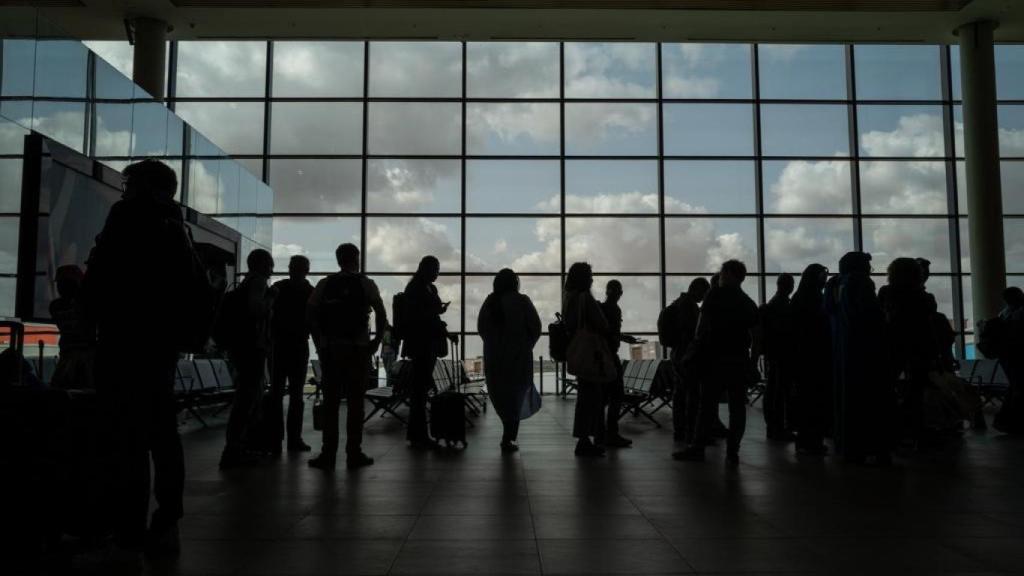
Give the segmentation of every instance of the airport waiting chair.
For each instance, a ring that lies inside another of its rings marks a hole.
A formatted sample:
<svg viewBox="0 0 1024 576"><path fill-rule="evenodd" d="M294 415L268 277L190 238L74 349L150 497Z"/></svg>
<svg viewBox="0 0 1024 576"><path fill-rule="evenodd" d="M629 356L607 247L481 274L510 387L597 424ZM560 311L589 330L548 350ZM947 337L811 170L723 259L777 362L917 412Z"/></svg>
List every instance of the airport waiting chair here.
<svg viewBox="0 0 1024 576"><path fill-rule="evenodd" d="M371 403L371 409L364 418L364 424L379 413L381 417L390 415L397 419L402 425L407 425L407 420L396 411L403 405L408 404L408 380L411 376L411 363L407 360L398 360L393 364L388 376L388 385L367 390L364 398Z"/></svg>
<svg viewBox="0 0 1024 576"><path fill-rule="evenodd" d="M966 360L961 363L961 377L977 388L982 400L983 406L1001 404L1005 399L1009 391L1009 380L1000 362L994 359L978 359L976 360Z"/></svg>
<svg viewBox="0 0 1024 576"><path fill-rule="evenodd" d="M754 406L756 402L763 398L766 391L766 386L767 382L765 361L763 356L759 356L756 363L757 371L757 379L747 386L747 402L750 407Z"/></svg>
<svg viewBox="0 0 1024 576"><path fill-rule="evenodd" d="M669 361L649 360L631 360L624 363L623 376L624 396L621 409L618 415L620 419L630 412L635 416L642 416L660 428L661 424L654 418L654 414L668 403L664 394L660 394L654 385L660 369L664 363L671 367Z"/></svg>
<svg viewBox="0 0 1024 576"><path fill-rule="evenodd" d="M205 427L207 423L197 410L200 406L198 399L200 383L193 362L188 359L179 359L176 366L174 391L177 405L179 411L183 410L195 418Z"/></svg>

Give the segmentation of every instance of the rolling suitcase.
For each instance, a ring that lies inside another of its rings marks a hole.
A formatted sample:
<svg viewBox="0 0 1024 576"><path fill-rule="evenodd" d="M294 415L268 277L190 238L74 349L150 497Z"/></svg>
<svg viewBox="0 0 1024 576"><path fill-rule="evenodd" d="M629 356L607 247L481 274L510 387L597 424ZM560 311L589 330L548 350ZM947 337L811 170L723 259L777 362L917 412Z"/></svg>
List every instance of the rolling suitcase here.
<svg viewBox="0 0 1024 576"><path fill-rule="evenodd" d="M448 384L447 389L436 394L431 401L430 410L430 433L437 441L444 441L450 448L460 443L464 448L467 444L466 437L466 397L461 391L461 371L442 362L441 367ZM453 365L457 356L457 345L452 345L451 350Z"/></svg>

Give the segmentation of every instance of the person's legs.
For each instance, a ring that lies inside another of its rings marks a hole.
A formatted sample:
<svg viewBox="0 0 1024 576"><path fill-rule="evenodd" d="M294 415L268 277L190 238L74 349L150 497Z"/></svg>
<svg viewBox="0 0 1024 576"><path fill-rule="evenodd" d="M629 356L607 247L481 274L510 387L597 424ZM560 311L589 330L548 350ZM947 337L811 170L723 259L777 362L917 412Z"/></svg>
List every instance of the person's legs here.
<svg viewBox="0 0 1024 576"><path fill-rule="evenodd" d="M284 441L285 433L283 415L283 398L286 391L290 358L284 342L275 342L270 364L271 374L271 383L269 413L263 415L273 435L273 440L277 445Z"/></svg>
<svg viewBox="0 0 1024 576"><path fill-rule="evenodd" d="M611 445L625 445L628 441L622 437L619 432L619 415L625 394L623 376L624 372L622 362L617 356L615 360L618 371L616 379L607 386L606 409L606 419L601 440L606 444Z"/></svg>
<svg viewBox="0 0 1024 576"><path fill-rule="evenodd" d="M724 383L727 387L729 418L729 434L727 442L727 454L736 455L745 432L746 420L746 393L747 377L744 370L739 367L731 367L721 370L725 379Z"/></svg>
<svg viewBox="0 0 1024 576"><path fill-rule="evenodd" d="M410 383L409 400L410 405L407 434L407 440L414 443L429 441L430 439L427 427L426 414L426 401L427 393L433 384L433 370L435 362L431 359L424 358L412 360L412 382Z"/></svg>
<svg viewBox="0 0 1024 576"><path fill-rule="evenodd" d="M303 348L297 351L290 357L287 371L289 404L287 414L287 435L289 448L301 447L305 446L302 436L304 405L303 390L306 380L309 357L308 350L303 342Z"/></svg>
<svg viewBox="0 0 1024 576"><path fill-rule="evenodd" d="M784 394L780 364L775 358L766 358L766 386L763 401L763 413L768 439L778 438L784 430L783 415Z"/></svg>
<svg viewBox="0 0 1024 576"><path fill-rule="evenodd" d="M322 444L321 458L333 463L336 458L339 441L339 415L341 399L341 389L344 384L344 359L339 348L331 347L322 358L322 380L323 404L321 408L323 419Z"/></svg>
<svg viewBox="0 0 1024 576"><path fill-rule="evenodd" d="M361 445L363 433L363 420L365 416L365 408L364 403L370 358L368 348L361 346L350 346L346 354L345 379L344 383L347 399L346 454L350 463L354 462L363 456Z"/></svg>
<svg viewBox="0 0 1024 576"><path fill-rule="evenodd" d="M153 486L155 499L158 505L151 518L150 529L155 532L173 526L183 516L183 497L185 474L184 456L177 426L177 413L173 390L173 375L174 365L173 360L160 368L158 384L160 388L155 395L151 449L154 477Z"/></svg>
<svg viewBox="0 0 1024 576"><path fill-rule="evenodd" d="M228 466L237 463L244 457L246 437L256 414L261 397L266 357L262 352L253 350L233 355L232 362L236 372L234 397L226 431L226 444L220 464Z"/></svg>

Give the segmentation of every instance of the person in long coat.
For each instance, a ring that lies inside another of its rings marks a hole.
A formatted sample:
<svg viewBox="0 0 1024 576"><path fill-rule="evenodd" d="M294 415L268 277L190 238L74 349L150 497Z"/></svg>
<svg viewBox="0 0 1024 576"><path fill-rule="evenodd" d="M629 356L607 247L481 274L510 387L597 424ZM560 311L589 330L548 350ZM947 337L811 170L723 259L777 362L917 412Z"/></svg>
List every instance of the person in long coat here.
<svg viewBox="0 0 1024 576"><path fill-rule="evenodd" d="M485 299L478 318L478 331L483 340L484 370L490 399L503 424L502 451L511 452L518 450L517 439L520 421L533 415L540 407L540 397L533 383L533 349L541 335L541 324L539 316L530 298L519 292L519 277L510 269L505 268L497 274L493 283L493 292Z"/></svg>
<svg viewBox="0 0 1024 576"><path fill-rule="evenodd" d="M832 370L832 335L828 317L823 308L823 290L828 279L828 269L816 263L807 266L802 275L792 301L794 348L801 353L800 361L793 363L796 399L797 447L798 453L823 455L828 451L823 441L832 420L831 405L833 375Z"/></svg>
<svg viewBox="0 0 1024 576"><path fill-rule="evenodd" d="M606 340L610 332L610 327L601 309L600 305L592 295L593 275L591 266L584 262L576 262L569 267L562 295L562 316L571 335L584 326ZM577 440L575 455L583 457L603 457L606 451L594 441L599 435L605 419L603 383L577 379L577 397L574 414L573 435Z"/></svg>
<svg viewBox="0 0 1024 576"><path fill-rule="evenodd" d="M859 252L849 252L840 261L840 276L830 279L826 286L824 300L825 309L830 318L833 336L833 363L835 382L835 405L834 438L836 449L849 463L862 463L873 456L878 464L888 464L891 460L888 442L894 399L890 381L886 378L888 365L884 315L871 278L870 254Z"/></svg>

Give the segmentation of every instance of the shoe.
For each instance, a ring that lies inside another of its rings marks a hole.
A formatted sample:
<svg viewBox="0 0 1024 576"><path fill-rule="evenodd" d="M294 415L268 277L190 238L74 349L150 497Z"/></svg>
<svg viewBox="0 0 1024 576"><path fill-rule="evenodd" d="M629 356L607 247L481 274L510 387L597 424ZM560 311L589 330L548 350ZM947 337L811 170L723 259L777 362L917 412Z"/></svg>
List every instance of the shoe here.
<svg viewBox="0 0 1024 576"><path fill-rule="evenodd" d="M738 467L739 463L739 457L737 451L729 450L727 452L725 461L727 466L731 468Z"/></svg>
<svg viewBox="0 0 1024 576"><path fill-rule="evenodd" d="M500 445L501 451L504 453L513 453L518 451L519 449L518 445L512 442L502 442Z"/></svg>
<svg viewBox="0 0 1024 576"><path fill-rule="evenodd" d="M287 448L288 452L311 452L311 446L305 443L303 440L300 439L296 441L290 441Z"/></svg>
<svg viewBox="0 0 1024 576"><path fill-rule="evenodd" d="M334 471L336 465L335 458L330 456L327 456L322 453L320 455L313 458L308 461L307 464L310 468L318 469L326 472L330 472Z"/></svg>
<svg viewBox="0 0 1024 576"><path fill-rule="evenodd" d="M605 442L605 446L610 447L620 448L629 447L633 444L632 440L618 435L614 437L610 438Z"/></svg>
<svg viewBox="0 0 1024 576"><path fill-rule="evenodd" d="M705 462L705 454L703 449L693 446L691 446L683 450L675 452L672 455L673 459L680 461L697 462Z"/></svg>
<svg viewBox="0 0 1024 576"><path fill-rule="evenodd" d="M574 452L576 456L585 457L602 457L606 454L604 449L590 442L582 443L583 442L577 444Z"/></svg>
<svg viewBox="0 0 1024 576"><path fill-rule="evenodd" d="M151 527L147 535L145 547L145 555L152 557L171 558L180 555L181 549L179 528L176 522L162 528L155 528Z"/></svg>
<svg viewBox="0 0 1024 576"><path fill-rule="evenodd" d="M219 463L219 468L222 470L247 466L255 464L259 462L259 457L252 453L240 450L225 450L222 454Z"/></svg>
<svg viewBox="0 0 1024 576"><path fill-rule="evenodd" d="M374 459L363 453L360 453L356 455L351 455L347 457L346 466L349 469L355 469L368 466L373 465Z"/></svg>

